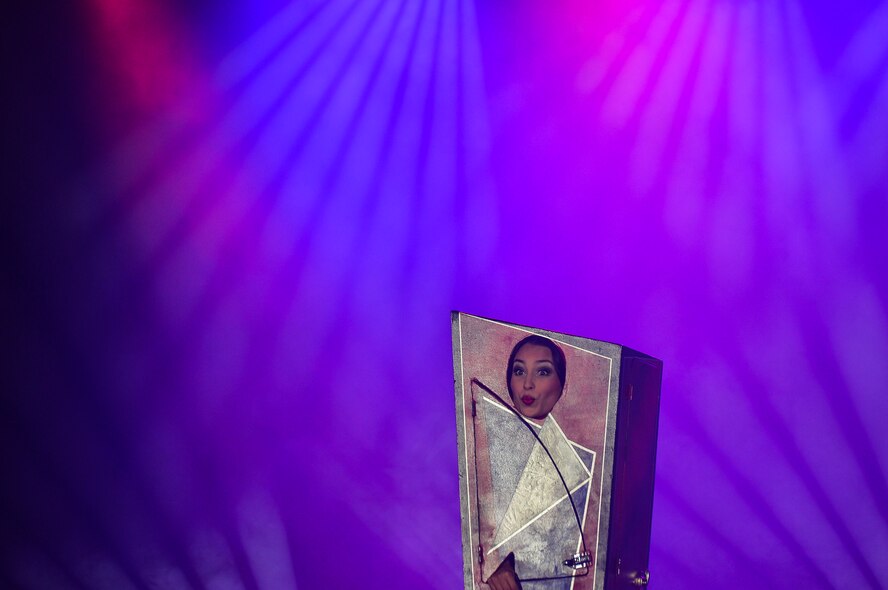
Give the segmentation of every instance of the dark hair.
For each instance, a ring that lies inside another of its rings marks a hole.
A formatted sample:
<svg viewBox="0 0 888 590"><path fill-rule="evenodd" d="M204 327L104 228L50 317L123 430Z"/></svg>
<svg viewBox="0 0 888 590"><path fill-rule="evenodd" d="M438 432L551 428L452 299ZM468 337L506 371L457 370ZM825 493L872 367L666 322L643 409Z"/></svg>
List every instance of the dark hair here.
<svg viewBox="0 0 888 590"><path fill-rule="evenodd" d="M506 382L510 397L514 399L511 384L512 367L516 356L519 350L524 346L528 344L536 345L546 347L551 351L554 368L556 373L563 388L566 382L566 361L565 356L560 347L551 340L542 336L536 335L530 335L517 342L512 350L508 360L506 376Z"/></svg>

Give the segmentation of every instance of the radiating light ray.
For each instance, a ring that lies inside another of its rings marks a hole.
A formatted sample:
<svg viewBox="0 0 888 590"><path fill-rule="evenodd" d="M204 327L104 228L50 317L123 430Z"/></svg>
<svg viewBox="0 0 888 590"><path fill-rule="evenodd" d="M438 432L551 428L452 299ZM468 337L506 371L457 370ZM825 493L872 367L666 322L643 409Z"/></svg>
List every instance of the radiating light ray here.
<svg viewBox="0 0 888 590"><path fill-rule="evenodd" d="M195 283L196 289L192 290L189 309L194 309L215 267L222 262L218 254L224 239L230 236L252 204L268 185L268 173L264 174L257 186L248 175L251 171L244 169L244 174L235 181L234 190L223 194L207 218L195 220L197 225L190 233L190 239L179 250L179 255L186 261L179 266L192 272L201 271L201 276L206 277L202 283ZM327 82L326 89L318 98L313 110L305 109L305 104L292 98L289 102L314 116L302 119L306 127L295 135L298 144L308 150L317 149L298 140L302 137L324 137L332 131L323 127L323 118L337 107L329 102L329 96L344 93L349 94L346 88L340 88L340 76L336 75ZM354 52L360 47L373 53L373 48L363 48L363 33L345 56L339 56L341 72L348 64L352 71L360 71L364 68L351 67ZM278 154L289 155L288 164L295 167L301 166L297 153L293 155L288 146L274 142L266 149L270 151L277 150ZM199 252L205 263L198 268L188 259L193 259L192 252ZM369 16L363 31L372 31L377 12ZM261 160L255 160L255 166L261 166ZM277 157L280 164L284 164L284 158ZM284 136L282 141L286 142L292 138ZM336 57L336 52L331 51L329 55ZM378 7L383 7L384 3L378 3ZM172 261L175 269L176 262Z"/></svg>
<svg viewBox="0 0 888 590"><path fill-rule="evenodd" d="M884 63L888 55L888 3L883 2L875 8L855 34L840 57L832 74L830 89L833 102L836 106L836 112L848 116L854 98L861 90L860 86L870 77L875 76L886 67ZM878 100L871 100L870 105L874 106L878 105ZM868 92L870 99L875 99L877 95Z"/></svg>
<svg viewBox="0 0 888 590"><path fill-rule="evenodd" d="M313 211L318 205L323 189L323 175L329 175L333 167L332 160L337 157L336 146L343 143L341 129L338 135L333 129L318 128L322 116L329 117L331 112L342 113L333 106L333 110L319 111L313 113L311 126L300 133L301 137L299 147L288 155L292 169L282 181L279 190L281 197L274 199L274 206L267 217L266 226L273 227L281 221L287 226L286 235L278 234L277 238L285 240L291 245L286 246L280 241L270 248L268 227L262 231L267 256L277 252L279 257L285 257L290 254L293 241L303 234L311 215L303 218L297 215L282 215L282 209L289 207L297 207L306 211ZM319 96L321 102L318 106L326 108L329 101L336 95L349 96L344 90L332 85L327 81L325 90ZM354 67L349 74L353 77L364 70ZM345 69L347 61L340 68L342 72L337 78L348 73ZM353 45L352 53L357 50L358 45ZM294 110L299 108L298 103L293 103ZM336 137L332 140L324 140L325 137ZM319 129L323 133L317 134L314 129ZM326 141L326 145L316 142Z"/></svg>
<svg viewBox="0 0 888 590"><path fill-rule="evenodd" d="M303 266L303 274L299 283L282 283L275 288L274 300L292 303L293 317L297 317L300 305L304 305L308 302L301 299L307 293L311 301L314 289L309 286L314 283L313 275L317 275L323 267L319 267L316 265L308 264ZM343 271L339 271L333 276L325 276L323 280L329 292L336 292L334 286L344 278ZM327 312L323 314L317 314L318 321L323 317L324 325L330 326L332 322L337 321L334 316L327 315L331 312ZM431 14L430 19L434 22L440 19L437 15ZM273 333L279 333L276 328ZM277 341L276 335L272 341ZM319 327L314 325L313 329ZM425 71L429 71L427 67Z"/></svg>
<svg viewBox="0 0 888 590"><path fill-rule="evenodd" d="M804 139L801 143L802 153L806 159L811 180L814 210L820 225L818 236L829 241L830 245L826 250L833 252L846 248L853 237L853 210L854 188L837 144L838 130L834 123L822 74L818 70L811 41L798 3L794 0L785 0L787 34L796 75L795 83L799 93L799 123Z"/></svg>
<svg viewBox="0 0 888 590"><path fill-rule="evenodd" d="M274 125L282 139L291 136L290 141L300 140L305 135L306 131L297 131L298 127L288 123L288 121L299 120L311 116L317 116L317 112L321 105L317 103L313 110L305 109L305 101L309 100L308 96L301 99L297 93L306 91L303 84L294 88L294 96L288 101L287 114L281 117L280 125ZM274 199L275 207L268 216L269 222L274 222L280 215L280 208L291 206L309 207L318 193L314 190L308 190L307 186L294 187L292 180L283 181L283 187L280 191L284 198ZM288 223L286 230L281 231L287 235L294 237L300 235L304 226L299 224L300 216L292 216L286 219ZM278 150L277 158L281 158L281 162L290 161L294 157L293 148ZM303 174L303 169L312 169L309 165L293 166L293 172L288 175L291 179L296 176ZM277 248L282 254L288 253L289 248ZM303 128L311 122L305 119L300 124ZM269 145L269 151L275 151L275 145ZM295 155L301 154L304 150L303 146ZM310 100L318 100L316 96Z"/></svg>
<svg viewBox="0 0 888 590"><path fill-rule="evenodd" d="M240 507L239 520L241 536L257 580L259 590L296 590L297 586L290 558L290 551L280 515L269 498L261 494L244 499Z"/></svg>
<svg viewBox="0 0 888 590"><path fill-rule="evenodd" d="M387 53L386 37L390 36L403 12L403 4L383 1L376 10L372 22L368 21L349 48L341 67L334 77L325 82L321 108L315 114L318 120L306 136L306 142L299 152L293 154L293 165L311 168L318 183L317 188L322 195L332 188L331 180L342 167L344 150L351 147L353 141L348 132L355 130L366 104L359 98L365 98L378 81L378 65ZM313 158L310 164L301 160L303 155L307 158Z"/></svg>
<svg viewBox="0 0 888 590"><path fill-rule="evenodd" d="M116 73L118 100L142 110L171 105L187 81L197 81L200 76L188 46L188 38L183 35L169 11L157 3L135 0L124 2L116 0L91 0L87 3L88 19L95 29L94 40L100 46L99 55Z"/></svg>
<svg viewBox="0 0 888 590"><path fill-rule="evenodd" d="M137 190L139 183L159 173L165 162L163 156L173 146L180 142L187 142L187 130L191 122L198 118L193 113L198 110L206 111L211 108L208 101L193 99L183 106L162 113L155 120L129 135L107 158L106 164L93 176L83 181L90 191L99 191L103 198L95 198L87 201L93 209L80 218L85 234L96 232L103 235L110 230L107 226L116 222L118 210L126 208L129 204L127 197L131 191Z"/></svg>
<svg viewBox="0 0 888 590"><path fill-rule="evenodd" d="M619 56L626 46L633 31L637 26L643 15L643 11L639 8L631 16L620 23L619 27L605 36L599 49L591 55L582 65L577 74L576 86L580 94L592 94L604 80L609 70L613 67Z"/></svg>
<svg viewBox="0 0 888 590"><path fill-rule="evenodd" d="M398 238L402 228L387 226L386 233L389 242L378 258L369 258L372 248L368 248L366 236L371 223L389 214L400 211L405 194L398 195L396 202L380 209L380 203L386 196L386 190L376 191L373 176L383 169L382 164L371 157L367 162L367 153L378 154L380 159L385 159L388 147L378 143L385 138L377 122L367 126L374 108L382 114L387 110L386 97L391 97L398 68L385 73L380 81L378 66L392 60L393 56L381 54L373 75L367 82L365 97L361 96L361 107L354 111L353 121L356 126L342 135L343 142L338 152L342 153L339 163L325 174L319 194L329 194L330 198L323 210L318 211L316 221L312 223L312 233L301 240L305 245L306 268L312 273L320 269L337 285L344 281L352 282L354 269L361 267L373 268L380 276L385 277L385 263L392 252L398 254ZM401 45L395 64L407 57ZM360 149L365 141L364 148L377 147L374 152ZM364 168L364 173L358 173L354 165ZM364 291L358 291L368 298L371 294Z"/></svg>
<svg viewBox="0 0 888 590"><path fill-rule="evenodd" d="M726 127L724 131L731 145L712 172L717 179L707 216L706 243L705 253L710 274L719 290L735 294L742 291L753 268L754 248L754 218L748 196L756 193L757 176L756 148L760 142L759 131L760 88L757 83L761 61L759 51L758 4L751 3L738 6L732 56L729 64L728 85L725 91Z"/></svg>
<svg viewBox="0 0 888 590"><path fill-rule="evenodd" d="M419 560L420 569L427 587L445 589L452 572L453 564L460 560L459 547L455 544L443 547L438 544L436 532L428 527L416 527L417 515L427 513L431 506L438 506L435 502L424 498L432 487L428 481L411 480L400 480L400 484L393 492L391 483L371 478L362 480L361 485L350 498L351 516L362 521L385 537L396 535L402 541L390 544L390 549L407 562L415 563ZM340 461L330 461L319 477L333 487L354 486L354 477ZM417 470L427 467L421 463L413 462L412 469ZM389 504L385 510L378 509L381 503Z"/></svg>
<svg viewBox="0 0 888 590"><path fill-rule="evenodd" d="M200 88L192 90L168 111L160 114L157 119L138 131L115 151L102 173L102 184L112 199L120 201L138 180L153 172L163 175L155 168L170 164L163 159L170 148L179 149L177 144L194 142L195 138L188 136L189 129L194 127L193 123L216 115L206 112L215 109L214 98L206 98ZM313 26L299 40L311 39L313 35L323 35L324 25L323 18L315 19L321 8L329 5L319 6L309 14L304 14L307 5L297 2L293 2L239 48L222 61L213 78L216 92L232 91L232 87L254 72L295 29L305 26L311 20ZM263 104L270 105L277 99L274 84L286 83L287 75L274 75L274 71L266 67L261 78L254 82L254 91L243 96L239 108L237 100L233 101L231 117L245 119L254 111L261 116ZM303 49L299 44L289 43L279 50L287 57ZM191 129L199 141L202 134ZM181 159L170 167L181 166ZM122 206L132 206L128 199ZM192 146L191 150L200 150L200 146ZM182 166L179 175L188 167ZM187 152L185 157L195 157ZM236 125L230 122L223 125Z"/></svg>
<svg viewBox="0 0 888 590"><path fill-rule="evenodd" d="M496 208L492 176L490 172L490 159L491 141L489 125L489 115L484 94L485 86L479 33L474 6L470 0L458 0L458 33L457 49L459 53L458 64L458 105L457 127L459 140L458 153L461 158L457 175L460 180L457 194L461 196L464 203L462 216L460 220L464 242L461 252L469 270L479 272L487 268L493 256L498 235ZM484 234L488 238L479 242L475 236Z"/></svg>
<svg viewBox="0 0 888 590"><path fill-rule="evenodd" d="M853 164L855 177L861 190L878 190L883 185L888 174L885 169L884 162L888 161L888 75L883 74L874 94L870 110L863 118L857 132L850 143L850 152L849 159ZM882 69L884 73L888 66Z"/></svg>
<svg viewBox="0 0 888 590"><path fill-rule="evenodd" d="M383 44L374 52L368 52L369 63L362 64L364 78L355 77L352 81L354 88L345 88L336 96L338 112L349 114L343 118L343 125L336 132L329 166L322 172L319 193L329 196L324 208L316 218L313 232L317 237L336 236L342 242L334 247L344 253L353 250L353 241L366 215L369 203L375 199L373 181L389 147L384 145L386 118L397 79L395 75L406 57L403 37L399 38L396 52L392 52L394 34L399 30L406 5L399 3L392 6L397 8L396 20L384 31L385 38L379 40ZM408 21L404 25L416 25ZM324 231L325 227L334 231Z"/></svg>
<svg viewBox="0 0 888 590"><path fill-rule="evenodd" d="M753 501L743 495L742 485L733 474L725 474L717 458L702 451L700 442L693 432L682 429L681 433L673 432L673 440L682 447L681 455L675 459L684 465L671 467L664 496L667 505L677 504L678 510L666 511L666 523L657 522L656 527L666 526L671 530L669 546L698 546L693 559L698 563L708 563L718 567L732 577L736 574L738 587L780 587L762 567L746 568L745 563L764 563L779 564L783 569L798 561L799 548L787 547L781 535L781 529L763 517ZM746 455L747 462L756 459L755 451L761 446L759 440L731 449L733 455ZM686 488L688 479L707 482L689 499ZM815 581L819 572L805 569L800 570L800 579ZM730 525L710 515L728 511L734 516ZM770 502L776 493L767 493L757 500ZM780 489L789 494L779 481L773 481L772 490ZM827 588L829 584L821 580L809 586ZM670 489L684 491L684 494L670 493ZM677 519L681 524L681 528L674 528ZM665 478L658 476L657 485ZM760 473L753 478L769 475ZM688 555L687 550L679 554ZM680 483L670 483L674 479Z"/></svg>
<svg viewBox="0 0 888 590"><path fill-rule="evenodd" d="M602 118L606 124L619 128L625 125L636 111L637 104L651 75L656 57L661 51L675 20L679 17L688 2L683 3L678 0L668 0L663 2L649 25L641 42L636 46L631 55L622 65L616 81L609 90L602 106Z"/></svg>
<svg viewBox="0 0 888 590"><path fill-rule="evenodd" d="M830 285L828 301L819 311L826 320L826 330L837 359L836 370L842 373L842 390L847 392L849 398L842 407L849 416L845 419L852 424L849 429L854 436L855 456L867 462L860 468L865 477L872 478L870 485L874 501L881 507L882 519L888 524L888 510L885 503L888 493L885 471L876 469L880 461L884 464L884 436L877 422L885 403L885 398L877 390L885 371L885 365L877 361L882 358L880 353L888 349L887 332L879 330L888 328L885 307L880 303L875 285L864 277L843 276L843 281Z"/></svg>
<svg viewBox="0 0 888 590"><path fill-rule="evenodd" d="M786 113L791 111L793 100L791 84L788 74L790 68L780 15L776 5L764 5L763 48L769 59L769 65L764 72L764 98L763 103L765 108L762 132L765 155L764 167L770 193L769 199L778 210L772 219L775 228L787 223L786 215L797 214L803 174L801 159L798 148L800 139L797 121L793 118L787 118Z"/></svg>
<svg viewBox="0 0 888 590"><path fill-rule="evenodd" d="M577 85L579 93L602 93L606 101L609 92L621 74L623 68L632 55L633 44L637 45L643 41L652 23L658 16L663 6L649 4L645 7L634 10L628 17L621 21L617 29L605 37L592 57L583 64L578 73Z"/></svg>
<svg viewBox="0 0 888 590"><path fill-rule="evenodd" d="M235 199L244 200L251 194L255 200L261 197L284 166L288 164L287 158L293 146L311 124L309 117L321 108L319 91L320 85L311 82L310 77L337 67L328 60L335 59L336 51L327 51L331 36L316 45L301 37L292 42L292 49L300 51L289 51L277 59L275 67L280 71L280 78L287 86L281 106L267 118L254 145L244 158L242 173L235 181L231 193ZM338 2L341 8L351 8L348 2ZM336 31L337 27L331 30L330 34Z"/></svg>
<svg viewBox="0 0 888 590"><path fill-rule="evenodd" d="M693 449L701 456L688 464L689 468L704 459L712 465L713 474L704 481L723 480L732 490L732 496L738 499L737 503L752 515L742 523L748 520L760 522L776 540L779 546L791 554L793 563L801 564L805 573L810 574L812 587L830 588L828 573L794 534L791 527L773 505L773 499L781 494L772 489L762 490L757 483L762 477L761 470L751 476L733 462L726 449L712 440L713 427L702 420L700 412L686 400L676 399L671 405L682 417L681 422L677 423L684 435L694 442ZM783 474L773 463L768 463L774 474ZM797 487L798 481L791 477L787 483ZM714 506L707 511L719 513L719 507ZM695 495L695 501L699 504L701 498ZM688 474L691 479L699 479L694 475Z"/></svg>
<svg viewBox="0 0 888 590"><path fill-rule="evenodd" d="M392 134L392 139L382 139L386 143L392 143L380 153L382 161L377 167L376 178L370 181L370 191L380 190L380 183L400 182L400 190L409 191L409 184L400 180L410 176L413 167L404 165L415 147L415 140L411 136L417 127L410 125L398 124L398 122L414 120L419 114L414 108L418 103L412 96L417 90L421 73L426 67L423 56L429 51L428 32L422 33L423 29L431 25L434 19L427 17L426 1L421 7L417 18L422 19L415 26L409 45L409 62L404 64L391 112L388 117L388 128L385 132L385 138ZM296 168L284 184L281 192L283 197L277 201L276 207L268 219L268 228L262 233L266 251L271 260L280 259L292 251L292 246L301 234L311 216L312 202L320 197L317 189L312 190L306 185L302 169ZM417 44L417 39L426 40ZM296 197L304 193L303 199Z"/></svg>
<svg viewBox="0 0 888 590"><path fill-rule="evenodd" d="M380 224L378 220L371 223L370 227L382 229L384 233L379 235L385 235L388 246L379 251L372 247L373 242L372 234L368 241L371 244L367 251L376 253L386 258L378 258L368 261L366 268L375 268L378 276L382 277L386 276L384 270L385 266L384 261L393 250L397 253L396 244L391 243L392 238L396 239L403 234L405 228L395 227L385 224ZM379 194L379 199L393 198L397 201L402 201L405 196L411 195L410 186L405 186L406 191L400 193L388 191L383 187ZM398 202L393 202L387 206L382 206L374 205L374 209L378 215L390 215L399 211L404 205L399 206ZM425 64L423 68L428 74L424 74L429 80L434 79L435 68ZM431 22L437 22L441 20L437 14L431 13ZM420 137L420 145L427 140ZM408 166L408 171L416 166ZM424 116L427 117L431 114L427 112ZM402 114L402 120L408 121L410 120L404 119ZM422 95L416 97L421 99ZM342 199L345 195L338 197ZM428 42L433 41L428 38ZM421 51L417 54L422 55ZM404 98L406 103L407 97Z"/></svg>
<svg viewBox="0 0 888 590"><path fill-rule="evenodd" d="M428 140L422 146L422 161L418 162L419 173L416 191L418 210L413 220L415 234L419 247L428 247L437 266L434 276L412 279L418 282L422 292L413 291L417 297L428 296L430 304L442 295L452 276L455 250L454 231L440 231L442 219L454 220L457 182L457 111L454 107L457 103L457 69L455 65L457 57L456 43L458 30L456 3L444 0L441 7L435 64L432 69L437 73L427 95L427 109L424 122L428 127ZM417 268L409 263L405 269L408 273Z"/></svg>
<svg viewBox="0 0 888 590"><path fill-rule="evenodd" d="M215 71L215 82L221 90L226 91L248 79L264 65L283 47L287 46L292 38L309 33L309 24L315 25L319 14L334 3L316 0L312 2L292 1L255 32L244 42L220 62Z"/></svg>
<svg viewBox="0 0 888 590"><path fill-rule="evenodd" d="M858 279L851 279L845 286L828 321L830 334L844 382L847 383L848 404L855 409L852 427L861 429L855 435L852 455L859 458L851 464L858 468L854 478L864 479L866 492L854 496L859 500L851 507L838 498L836 505L843 509L842 513L868 565L873 568L873 578L877 581L888 579L888 565L883 558L884 550L888 545L888 496L884 427L878 417L888 415L888 404L881 388L876 384L888 382L882 354L888 353L888 320L872 285ZM860 518L861 514L878 515L882 518Z"/></svg>
<svg viewBox="0 0 888 590"><path fill-rule="evenodd" d="M275 109L293 81L292 63L304 63L303 68L311 67L321 51L326 53L327 45L339 32L344 23L351 22L350 13L356 3L340 2L336 4L339 11L325 11L315 26L308 31L304 39L297 39L244 90L218 124L196 149L162 177L161 181L141 198L127 220L122 223L124 235L136 235L148 257L158 249L175 225L179 223L200 189L217 170L225 169L226 159L237 153L240 144L248 134L255 133L258 124L267 118L269 110Z"/></svg>
<svg viewBox="0 0 888 590"><path fill-rule="evenodd" d="M192 247L180 247L176 256L170 260L169 268L172 273L161 273L170 276L170 294L176 294L175 305L182 310L178 317L196 310L198 302L207 291L214 268L219 264L219 255L214 253L222 244L218 239L224 237L230 241L231 225L237 223L240 219L238 215L227 215L227 226L215 230L217 240L207 240L207 243L192 240ZM317 129L320 115L327 106L327 98L337 87L340 74L336 74L323 85L309 84L309 88L314 88L314 115L310 118L303 118L306 128L296 135L298 150L297 155L306 149L306 142ZM357 43L324 53L326 58L332 60L341 73L350 62L349 57L360 45L362 34ZM240 204L233 205L239 214L247 204L246 199L256 200L256 196L252 192L247 194L223 194L236 202L240 199ZM359 27L366 33L375 17L371 15L365 15L365 22L352 20L352 26ZM290 96L288 104L304 108L305 103L298 100L296 96ZM320 69L317 65L309 71L316 77L329 70L325 67ZM188 280L186 284L192 286L185 298L180 291L184 280ZM336 37L339 43L350 38L346 30ZM290 165L298 169L300 165L293 162L294 154L290 151ZM204 225L197 228L208 228L213 232L213 225ZM383 4L378 2L376 13ZM200 312L205 315L206 308ZM286 155L289 148L283 150ZM265 188L259 186L253 190ZM278 144L277 149L283 148Z"/></svg>
<svg viewBox="0 0 888 590"><path fill-rule="evenodd" d="M148 586L144 582L136 583L126 576L114 559L100 554L93 554L80 562L80 573L89 588L97 590L147 590Z"/></svg>
<svg viewBox="0 0 888 590"><path fill-rule="evenodd" d="M758 35L758 12L761 8L758 3L745 3L738 6L735 40L728 78L728 131L731 147L730 156L740 165L749 163L754 147L759 142L756 136L757 126L751 123L756 121L756 109L758 102L755 83L758 78L757 64L762 62L757 59Z"/></svg>
<svg viewBox="0 0 888 590"><path fill-rule="evenodd" d="M430 587L443 588L447 586L444 582L453 561L442 558L449 553L453 558L456 552L449 548L444 553L435 541L434 535L430 535L428 530L423 530L414 526L416 514L422 514L428 510L428 503L422 500L422 489L398 489L401 505L384 513L375 511L370 508L386 495L386 489L382 486L376 486L361 500L365 507L362 511L364 519L377 530L386 531L391 535L396 531L410 530L405 544L396 544L392 549L408 560L416 560L418 555L421 560L422 570L426 572ZM411 546L418 550L410 550Z"/></svg>
<svg viewBox="0 0 888 590"><path fill-rule="evenodd" d="M678 588L699 588L711 583L711 576L700 570L698 558L689 556L680 549L683 543L670 542L661 544L654 540L651 549L651 562L663 568L659 571L667 571L671 573L672 579L680 579L683 586L674 586ZM675 515L675 511L667 511L668 519L664 523L664 528L672 529L680 531L691 530L686 524L686 520L680 518ZM694 544L693 536L683 544Z"/></svg>
<svg viewBox="0 0 888 590"><path fill-rule="evenodd" d="M781 433L787 438L773 446L792 460L793 470L804 484L804 492L786 495L795 502L803 495L810 496L817 504L821 515L814 519L819 522L842 523L836 527L834 538L827 540L822 533L803 542L816 544L813 551L824 553L823 543L841 544L846 548L830 550L854 563L867 563L861 570L859 585L871 585L878 576L866 571L879 563L877 548L885 544L877 541L882 526L847 527L845 523L855 523L854 514L859 510L883 515L882 522L886 522L884 504L884 480L881 494L875 493L872 478L872 466L864 460L870 453L866 434L857 430L859 426L846 423L848 412L838 412L825 383L819 383L812 377L817 359L808 358L804 336L798 325L804 320L785 302L773 301L763 323L748 340L744 353L749 362L748 366L765 387L768 415L778 416L782 423L779 427L768 427L766 432ZM863 555L855 555L857 548L847 550L850 537ZM835 485L836 479L845 482L843 491L839 492ZM855 568L852 562L839 569L847 573ZM852 504L845 502L849 493L857 500ZM797 367L792 375L783 367ZM858 457L857 461L847 461L844 457ZM836 580L836 585L841 585L845 577ZM804 397L798 395L799 390L807 393ZM848 437L849 430L858 434ZM789 515L793 510L783 509Z"/></svg>
<svg viewBox="0 0 888 590"><path fill-rule="evenodd" d="M388 116L381 160L369 185L370 196L366 197L357 215L363 218L360 237L355 237L361 249L349 271L350 280L356 287L349 298L349 305L359 315L383 313L401 308L404 298L409 297L405 287L397 289L401 296L385 296L391 285L400 285L395 260L411 250L410 235L416 231L410 222L417 209L417 189L418 167L424 162L420 147L428 142L421 125L408 122L426 120L434 114L425 111L428 86L435 75L434 58L437 44L434 33L441 18L442 3L424 2L421 8L423 20L415 26L410 42L409 61L402 66L397 85L397 91ZM398 332L397 322L384 327L385 332Z"/></svg>
<svg viewBox="0 0 888 590"><path fill-rule="evenodd" d="M714 281L713 289L735 298L750 285L750 275L754 269L755 248L754 235L755 215L747 203L746 196L754 190L754 180L745 175L747 162L736 154L727 161L719 182L718 194L707 215L709 228L705 230L708 249L706 256L708 264L708 270Z"/></svg>
<svg viewBox="0 0 888 590"><path fill-rule="evenodd" d="M810 554L817 554L826 551L837 555L846 565L841 568L843 581L853 571L856 575L855 585L877 589L880 583L859 548L853 541L853 535L828 495L829 483L823 485L819 483L816 474L821 465L812 465L804 451L792 438L786 423L781 420L772 400L777 394L753 398L755 414L764 427L763 431L773 438L773 448L786 458L790 468L779 472L784 481L783 494L775 498L783 521L792 529L799 529L802 522L808 528L812 522L824 522L829 524L833 534L799 534L799 543L807 548ZM761 382L750 374L744 374L742 378L745 388L753 387L762 391L767 391ZM809 511L806 515L801 514L799 509L803 500ZM835 579L833 584L841 584L840 579Z"/></svg>
<svg viewBox="0 0 888 590"><path fill-rule="evenodd" d="M164 149L182 140L187 130L199 125L205 111L212 107L206 73L199 67L196 49L169 7L142 1L90 0L83 8L85 24L91 29L91 44L95 45L96 76L104 74L101 87L94 90L114 107L108 111L120 119L149 115L154 120L138 134L134 134L110 156L104 169L85 180L90 198L81 200L90 204L91 209L82 211L78 222L88 241L95 242L112 230L119 210L125 207L127 192L148 174L163 166ZM99 117L101 124L110 124L114 116ZM129 121L113 121L118 125ZM94 198L98 191L102 198Z"/></svg>
<svg viewBox="0 0 888 590"><path fill-rule="evenodd" d="M688 77L692 75L692 66L711 15L712 2L690 2L679 26L679 31L666 56L662 70L656 73L656 82L646 106L640 117L640 129L631 154L629 164L633 187L639 194L647 194L654 186L659 170L672 163L666 152L670 133L684 121L677 120L681 96L686 90Z"/></svg>
<svg viewBox="0 0 888 590"><path fill-rule="evenodd" d="M381 40L382 45L367 68L369 75L357 93L345 89L341 96L344 100L348 95L358 99L348 119L348 125L343 133L336 166L329 169L322 185L337 201L328 206L325 216L340 217L332 212L335 207L341 206L342 218L357 220L366 212L380 185L385 183L390 173L393 159L389 152L392 148L392 135L407 122L402 118L399 107L403 107L403 94L399 93L406 70L409 66L420 24L418 20L424 13L425 4L402 3L397 5L397 16Z"/></svg>
<svg viewBox="0 0 888 590"><path fill-rule="evenodd" d="M672 538L667 548L687 546L691 543L681 538L685 535L696 534L703 538L698 543L710 547L717 547L726 560L732 562L733 575L750 576L743 583L748 587L774 588L773 583L762 575L757 564L761 563L762 552L780 550L773 542L762 542L762 536L755 536L757 542L748 544L737 541L737 536L725 531L720 523L711 521L705 512L688 500L681 484L677 485L667 476L660 476L656 480L658 502L666 501L676 509L667 512L677 514L682 524L676 522L670 527L664 527L662 522L657 525L675 532L679 536ZM692 557L684 551L677 551L676 559L680 555L696 564L700 556ZM665 548L651 548L661 551Z"/></svg>
<svg viewBox="0 0 888 590"><path fill-rule="evenodd" d="M191 544L192 559L207 590L245 590L245 587L238 573L229 549L223 537L214 531L202 531L196 534Z"/></svg>
<svg viewBox="0 0 888 590"><path fill-rule="evenodd" d="M607 36L602 46L602 50L597 53L584 64L578 73L576 83L578 90L583 94L590 94L595 91L604 78L605 74L614 62L625 44L625 33L619 34L615 32Z"/></svg>
<svg viewBox="0 0 888 590"><path fill-rule="evenodd" d="M727 82L726 75L735 10L732 4L716 2L712 7L713 15L701 52L700 64L693 88L686 122L681 128L681 136L678 140L674 164L667 182L664 210L664 220L674 241L686 247L691 247L699 243L701 227L703 222L706 197L712 191L707 172L715 166L721 154L717 146L712 145L711 136L718 122L714 119L720 93Z"/></svg>
<svg viewBox="0 0 888 590"><path fill-rule="evenodd" d="M811 221L804 208L807 173L801 147L802 135L797 117L786 115L793 112L794 97L792 87L789 49L786 45L783 20L777 7L772 4L763 4L763 49L769 63L762 73L762 180L767 197L761 201L765 213L764 220L775 239L774 254L791 262L786 267L787 278L807 280L813 269L805 256L811 243L810 229Z"/></svg>
<svg viewBox="0 0 888 590"><path fill-rule="evenodd" d="M161 562L146 568L145 578L148 585L153 588L161 588L173 590L189 590L193 587L182 573L182 572L164 562Z"/></svg>

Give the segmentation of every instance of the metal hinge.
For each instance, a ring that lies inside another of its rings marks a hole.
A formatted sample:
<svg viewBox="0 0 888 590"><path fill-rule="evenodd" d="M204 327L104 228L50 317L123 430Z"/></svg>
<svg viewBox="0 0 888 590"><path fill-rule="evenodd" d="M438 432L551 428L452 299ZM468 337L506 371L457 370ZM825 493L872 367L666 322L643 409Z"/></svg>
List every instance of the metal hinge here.
<svg viewBox="0 0 888 590"><path fill-rule="evenodd" d="M631 583L635 586L640 587L645 587L649 584L650 578L650 573L647 571L643 571L641 572L636 572Z"/></svg>

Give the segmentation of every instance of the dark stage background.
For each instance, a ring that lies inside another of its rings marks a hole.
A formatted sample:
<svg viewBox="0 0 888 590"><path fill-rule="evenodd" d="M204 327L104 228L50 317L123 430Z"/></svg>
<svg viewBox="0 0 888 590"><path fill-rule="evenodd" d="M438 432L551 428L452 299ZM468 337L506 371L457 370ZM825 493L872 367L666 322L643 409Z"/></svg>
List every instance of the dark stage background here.
<svg viewBox="0 0 888 590"><path fill-rule="evenodd" d="M3 294L5 346L0 421L0 587L98 589L458 588L462 580L449 314L452 309L630 345L665 361L651 560L653 589L888 588L888 270L888 3L879 1L699 0L565 2L441 0L211 1L81 0L3 8Z"/></svg>

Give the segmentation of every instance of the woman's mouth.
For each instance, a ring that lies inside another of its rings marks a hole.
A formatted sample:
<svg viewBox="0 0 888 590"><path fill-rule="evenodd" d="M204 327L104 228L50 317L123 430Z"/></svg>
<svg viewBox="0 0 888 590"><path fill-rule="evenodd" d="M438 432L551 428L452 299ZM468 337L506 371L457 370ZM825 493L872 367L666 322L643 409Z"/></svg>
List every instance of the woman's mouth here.
<svg viewBox="0 0 888 590"><path fill-rule="evenodd" d="M523 403L527 406L531 405L535 402L535 398L534 398L530 396L523 396L521 399L522 403Z"/></svg>

